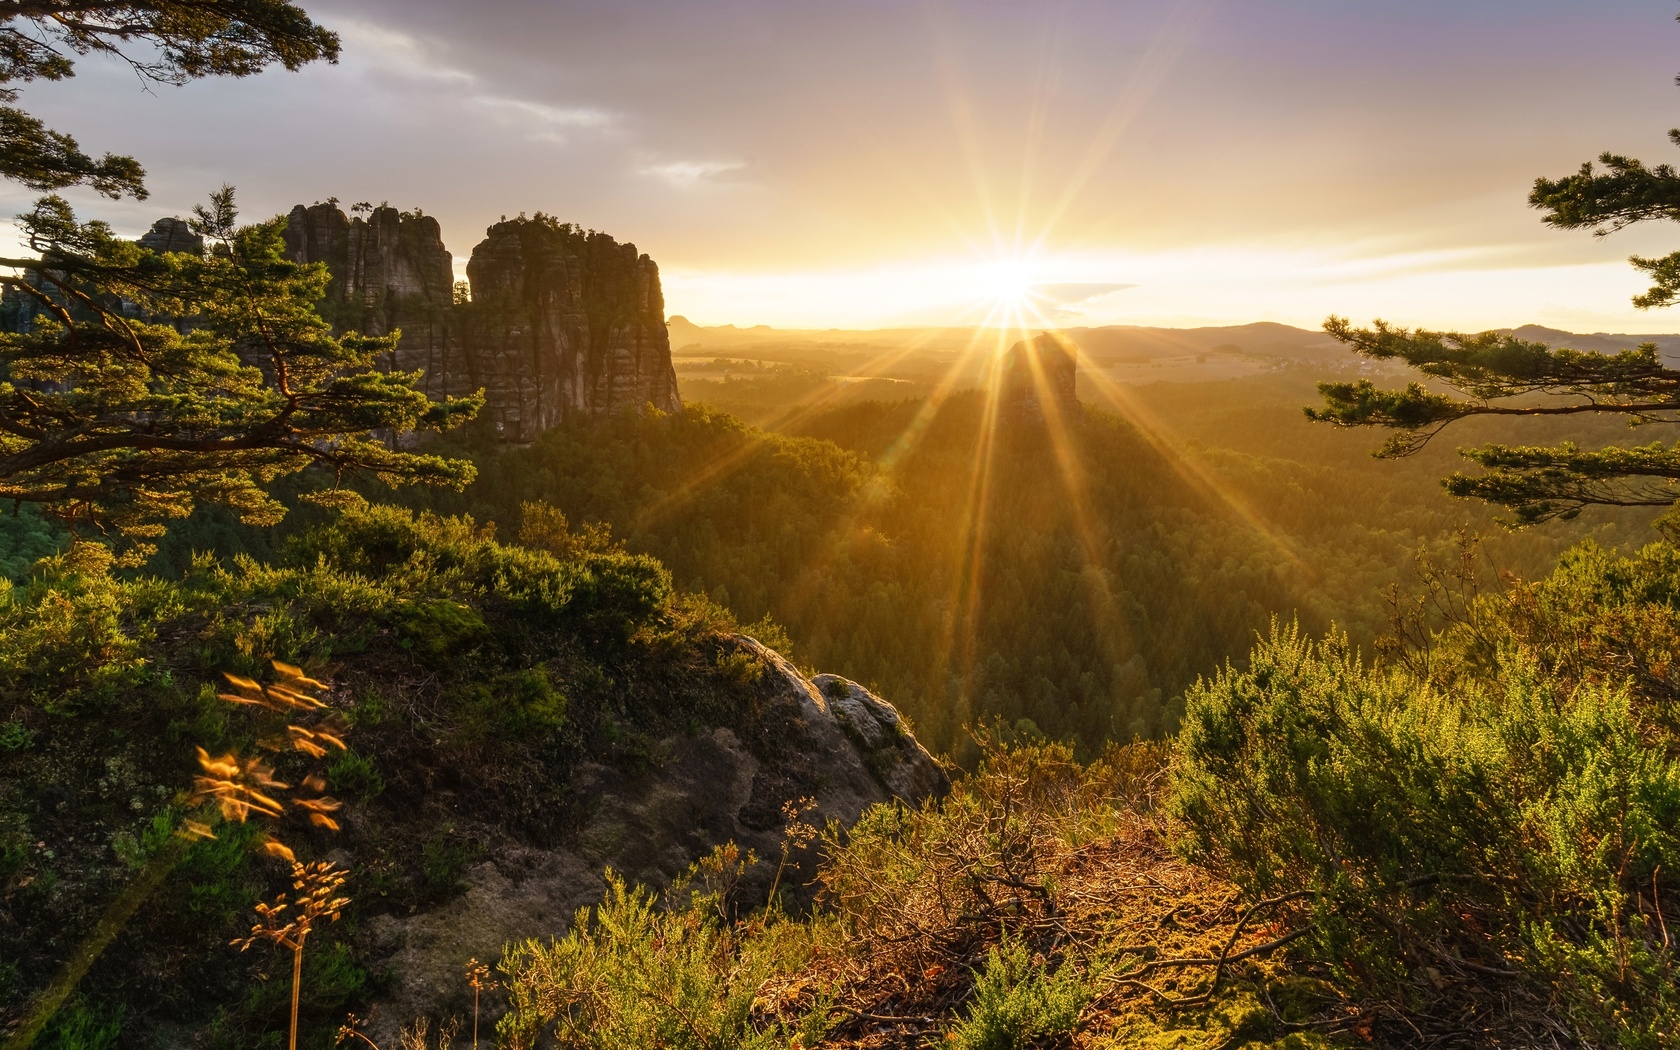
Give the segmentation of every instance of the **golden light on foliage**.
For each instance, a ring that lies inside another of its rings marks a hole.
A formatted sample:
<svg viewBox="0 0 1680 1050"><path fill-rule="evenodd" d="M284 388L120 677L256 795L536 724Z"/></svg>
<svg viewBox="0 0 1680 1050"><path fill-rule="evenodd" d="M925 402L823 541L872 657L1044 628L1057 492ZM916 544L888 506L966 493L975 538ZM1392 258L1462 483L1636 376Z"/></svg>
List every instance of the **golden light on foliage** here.
<svg viewBox="0 0 1680 1050"><path fill-rule="evenodd" d="M292 785L276 778L274 768L260 756L241 756L231 752L214 757L200 746L198 756L202 772L195 780L192 802L214 804L224 820L242 823L255 816L279 820L291 809L301 812L312 826L338 831L340 826L331 814L342 808L340 802L323 794L326 780L316 772L305 777L297 790L313 793L307 797L291 791ZM233 691L216 694L224 701L289 716L326 710L327 704L317 694L331 687L325 682L308 676L298 667L277 660L272 662L279 679L267 687L242 675L224 674ZM334 713L309 726L290 722L257 740L259 748L274 753L299 752L319 761L331 749L344 750L343 727ZM288 847L269 836L264 843L265 852L290 862L296 858ZM193 837L214 837L214 831L203 821L187 820L183 831Z"/></svg>
<svg viewBox="0 0 1680 1050"><path fill-rule="evenodd" d="M294 709L310 710L324 708L326 703L313 693L328 690L328 684L305 675L300 668L274 659L272 665L280 680L266 687L251 679L229 673L223 674L236 692L218 694L219 698L234 703L259 706L282 712Z"/></svg>
<svg viewBox="0 0 1680 1050"><path fill-rule="evenodd" d="M276 818L283 816L284 804L278 799L265 793L265 789L285 789L291 786L274 778L273 767L259 757L242 758L231 752L219 757L212 757L200 746L198 756L203 773L195 779L194 800L212 802L217 805L223 818L230 821L245 822L253 813Z"/></svg>
<svg viewBox="0 0 1680 1050"><path fill-rule="evenodd" d="M292 884L295 897L282 892L270 902L259 903L255 909L259 919L248 936L230 942L244 951L259 943L270 943L293 952L290 1034L289 1050L296 1050L303 952L308 937L316 925L337 921L351 898L339 894L347 874L329 862L299 863L294 860L292 864Z"/></svg>

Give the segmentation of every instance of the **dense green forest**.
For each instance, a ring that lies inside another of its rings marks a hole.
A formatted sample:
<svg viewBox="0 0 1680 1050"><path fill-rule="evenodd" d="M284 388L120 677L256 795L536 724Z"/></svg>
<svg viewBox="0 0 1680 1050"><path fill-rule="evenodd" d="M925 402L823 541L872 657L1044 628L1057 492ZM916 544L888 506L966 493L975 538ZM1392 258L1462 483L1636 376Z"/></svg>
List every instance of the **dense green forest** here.
<svg viewBox="0 0 1680 1050"><path fill-rule="evenodd" d="M1171 733L1184 689L1243 650L1277 618L1319 633L1336 625L1367 651L1389 630L1388 586L1414 587L1419 550L1451 561L1462 531L1479 536L1490 583L1504 570L1534 576L1580 537L1626 547L1651 539L1649 512L1599 512L1548 530L1508 531L1487 510L1448 499L1438 486L1452 449L1393 464L1369 457L1369 439L1310 425L1299 412L1311 389L1309 377L1288 372L1210 384L1161 384L1140 388L1127 410L1088 404L1061 449L1042 426L999 426L987 453L986 398L974 390L944 400L858 401L806 415L791 433L765 433L698 404L676 415L580 421L557 428L528 447L504 448L487 439L439 445L476 463L479 479L464 492L364 488L369 494L518 531L524 501L541 500L668 566L678 586L727 606L744 624L770 619L784 629L798 661L871 684L905 710L930 748L972 756L965 727L1000 719L1021 733L1075 741L1089 754L1106 742ZM187 569L196 551L272 556L290 531L321 519L305 504L278 530L247 529L213 508L171 529L151 567L167 576ZM26 515L0 531L15 572L54 541L50 529Z"/></svg>

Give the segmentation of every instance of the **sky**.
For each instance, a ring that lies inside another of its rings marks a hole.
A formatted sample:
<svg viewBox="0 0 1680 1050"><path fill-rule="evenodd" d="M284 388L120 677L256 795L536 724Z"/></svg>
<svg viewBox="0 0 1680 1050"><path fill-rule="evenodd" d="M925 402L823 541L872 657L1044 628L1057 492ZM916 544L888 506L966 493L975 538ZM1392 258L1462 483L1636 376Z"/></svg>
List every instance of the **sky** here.
<svg viewBox="0 0 1680 1050"><path fill-rule="evenodd" d="M308 13L344 37L340 63L149 89L121 64L84 58L73 81L27 86L21 104L92 151L132 153L149 169L150 200L116 202L72 192L78 210L136 234L161 215L182 213L223 182L235 185L247 219L330 197L419 208L439 219L459 271L490 222L536 210L633 242L661 265L668 311L702 324L861 328L985 322L1010 305L1046 325L1290 323L1313 328L1329 314L1462 331L1534 323L1576 331L1680 332L1680 316L1630 306L1643 284L1625 258L1680 248L1680 228L1634 228L1609 238L1545 227L1525 199L1536 175L1563 176L1606 149L1660 162L1675 159L1665 131L1680 123L1680 4L1661 0L590 0L302 0ZM30 195L11 190L0 206L19 213Z"/></svg>

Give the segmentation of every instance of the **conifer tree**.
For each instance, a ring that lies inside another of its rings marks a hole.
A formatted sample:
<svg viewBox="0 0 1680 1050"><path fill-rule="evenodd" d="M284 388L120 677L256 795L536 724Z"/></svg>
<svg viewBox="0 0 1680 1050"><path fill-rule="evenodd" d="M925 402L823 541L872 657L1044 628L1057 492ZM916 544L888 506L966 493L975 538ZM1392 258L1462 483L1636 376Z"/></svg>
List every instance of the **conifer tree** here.
<svg viewBox="0 0 1680 1050"><path fill-rule="evenodd" d="M107 153L97 160L82 151L74 137L49 129L38 119L14 107L21 84L37 81L60 81L73 75L75 58L97 53L125 61L143 80L176 85L209 75L248 76L278 62L290 71L315 60L337 61L339 37L313 22L298 6L279 0L0 0L0 104L0 150L0 175L45 192L85 184L112 198L128 194L144 198L143 169L134 158Z"/></svg>
<svg viewBox="0 0 1680 1050"><path fill-rule="evenodd" d="M249 523L273 522L283 511L263 487L279 476L319 464L335 471L366 470L394 483L415 481L462 485L472 478L471 464L403 450L390 436L460 423L477 412L477 397L432 402L418 388L418 375L374 370L378 355L391 351L401 333L380 339L334 334L317 309L329 279L324 266L295 264L285 257L279 221L239 227L231 188L223 187L189 224L206 250L157 253L118 238L105 223L80 220L61 196L45 196L19 221L32 256L0 259L10 333L0 334L0 500L34 504L60 519L116 533L142 550L167 519L186 515L198 501L224 504ZM62 80L73 73L73 57L113 55L153 82L175 83L212 75L245 76L277 63L289 69L338 55L338 37L283 0L0 0L0 102L15 102L19 82ZM134 159L108 154L96 161L74 141L16 108L0 106L0 175L42 191L82 185L111 197L145 196L141 167Z"/></svg>
<svg viewBox="0 0 1680 1050"><path fill-rule="evenodd" d="M1319 384L1323 405L1306 410L1310 418L1343 426L1378 426L1394 431L1376 455L1396 458L1414 453L1454 421L1475 416L1530 417L1614 414L1633 424L1680 423L1680 371L1668 365L1652 342L1613 355L1556 347L1500 332L1448 333L1391 326L1379 320L1363 329L1332 315L1324 329L1365 357L1406 362L1427 378L1398 390L1380 388L1368 380ZM1568 441L1555 446L1491 444L1460 452L1485 469L1479 474L1455 473L1444 481L1450 493L1508 507L1522 524L1574 516L1588 506L1670 506L1680 499L1680 443L1656 442L1588 450ZM1652 165L1608 151L1573 174L1558 179L1538 178L1528 199L1548 224L1563 229L1588 229L1603 237L1637 222L1680 219L1680 175L1671 164ZM1632 301L1640 309L1666 308L1680 299L1680 253L1657 258L1634 257L1629 261L1652 278L1652 288ZM1668 134L1680 146L1680 128Z"/></svg>

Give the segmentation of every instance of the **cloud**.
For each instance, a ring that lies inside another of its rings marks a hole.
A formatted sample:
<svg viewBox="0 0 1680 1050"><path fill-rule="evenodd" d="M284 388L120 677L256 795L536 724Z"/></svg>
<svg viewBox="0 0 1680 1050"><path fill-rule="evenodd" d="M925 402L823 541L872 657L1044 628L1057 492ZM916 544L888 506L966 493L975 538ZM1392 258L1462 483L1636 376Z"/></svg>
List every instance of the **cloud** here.
<svg viewBox="0 0 1680 1050"><path fill-rule="evenodd" d="M1137 284L1127 283L1056 283L1033 285L1028 291L1032 297L1061 309L1083 304L1112 293L1135 288Z"/></svg>
<svg viewBox="0 0 1680 1050"><path fill-rule="evenodd" d="M701 161L683 160L665 163L646 165L639 169L638 173L660 179L678 188L690 188L705 180L712 180L717 176L746 168L745 161Z"/></svg>
<svg viewBox="0 0 1680 1050"><path fill-rule="evenodd" d="M472 95L470 101L499 115L504 122L523 125L527 130L526 137L531 140L564 144L570 139L565 130L606 130L615 124L614 116L602 110L586 107L560 107L523 99L492 95Z"/></svg>
<svg viewBox="0 0 1680 1050"><path fill-rule="evenodd" d="M463 86L474 85L478 80L472 73L443 64L419 38L403 32L357 19L334 21L333 28L344 37L346 61L363 65L374 71L407 79L440 82Z"/></svg>
<svg viewBox="0 0 1680 1050"><path fill-rule="evenodd" d="M491 91L480 76L449 64L434 47L420 37L357 19L347 19L333 25L346 38L346 52L374 74L437 86L448 90L453 100L490 111L503 123L526 128L528 139L563 143L568 139L562 130L603 129L616 123L613 115L596 107L556 105Z"/></svg>

